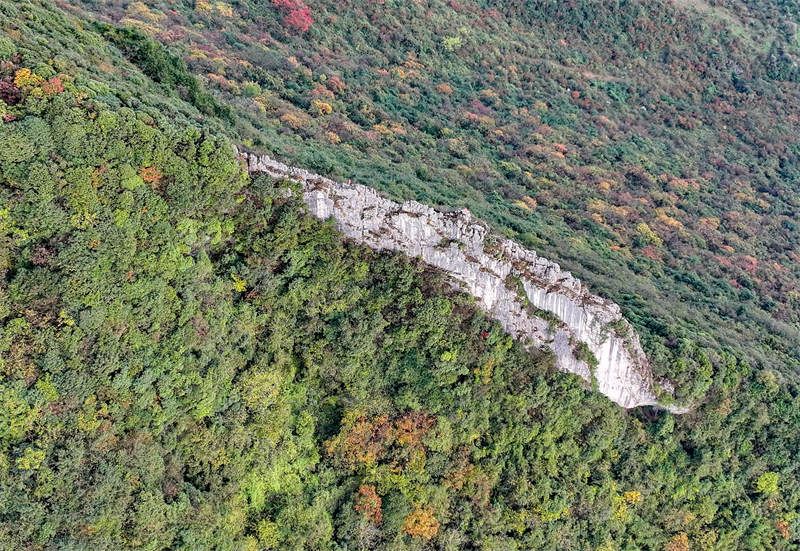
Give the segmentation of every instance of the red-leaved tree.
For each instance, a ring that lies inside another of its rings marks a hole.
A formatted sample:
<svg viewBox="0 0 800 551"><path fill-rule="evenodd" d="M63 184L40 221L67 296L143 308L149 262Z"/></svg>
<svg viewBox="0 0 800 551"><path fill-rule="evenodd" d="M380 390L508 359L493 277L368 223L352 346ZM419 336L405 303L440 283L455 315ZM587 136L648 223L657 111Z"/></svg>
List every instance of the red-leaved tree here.
<svg viewBox="0 0 800 551"><path fill-rule="evenodd" d="M306 32L313 23L313 19L310 13L310 9L304 4L303 0L272 0L272 5L284 14L284 24L296 32Z"/></svg>

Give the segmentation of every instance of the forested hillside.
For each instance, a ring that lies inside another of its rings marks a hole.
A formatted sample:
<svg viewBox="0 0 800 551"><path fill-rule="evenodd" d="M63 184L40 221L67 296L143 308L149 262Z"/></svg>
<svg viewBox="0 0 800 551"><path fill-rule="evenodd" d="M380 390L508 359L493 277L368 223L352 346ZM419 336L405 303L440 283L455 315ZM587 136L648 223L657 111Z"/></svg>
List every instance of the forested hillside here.
<svg viewBox="0 0 800 551"><path fill-rule="evenodd" d="M363 2L347 0L107 1L77 0L74 11L138 30L174 51L219 100L231 107L239 138L303 167L376 187L397 197L470 209L481 218L567 268L622 305L642 336L657 373L675 380L679 400L699 400L713 375L704 357L721 366L720 349L746 356L748 361L788 373L798 370L800 285L797 201L800 110L797 25L800 9L796 2L629 0L526 1L444 0Z"/></svg>
<svg viewBox="0 0 800 551"><path fill-rule="evenodd" d="M785 299L770 318L757 307L757 273L751 276L752 305L736 319L753 333L727 345L722 310L707 320L702 315L740 300L697 302L679 317L680 304L643 303L629 311L641 328L664 324L664 335L653 329L648 342L679 365L665 368L682 384L701 367L712 386L683 417L652 409L623 411L573 377L552 370L552 357L525 351L476 309L473 301L412 260L356 247L343 241L330 224L313 221L285 188L291 183L248 176L231 147L239 139L348 174L396 193L418 193L454 204L472 197L471 207L530 234L530 241L568 257L583 250L584 272L598 271L597 288L612 294L648 285L656 299L654 267L604 288L602 270L641 246L631 243L599 262L605 242L584 232L592 214L555 206L570 196L579 202L588 185L567 172L568 148L560 177L550 173L550 158L531 175L552 182L515 208L496 182L517 190L526 174L493 175L488 144L476 129L455 128L449 138L432 137L425 162L403 154L401 133L372 129L377 137L363 152L355 142L317 139L329 115L306 115L309 126L290 131L273 122L276 106L299 118L298 108L262 82L244 96L222 91L172 54L210 17L226 24L244 20L229 4L196 2L197 19L167 48L124 25L138 20L181 22L183 5L127 4L133 14L119 26L81 18L65 3L0 1L0 500L0 549L241 549L724 550L800 549L800 485L797 470L800 406L787 313L786 332L761 345L759 332L779 318ZM315 6L286 1L250 6L274 15L257 22L284 38L264 42L283 49L344 32ZM299 66L268 71L287 90L321 80ZM466 83L465 38L432 47L429 55L448 56ZM462 168L448 166L439 140L475 139ZM487 194L480 193L476 178L456 178L460 170L485 171ZM558 113L554 94L540 90L545 106L535 117ZM385 1L382 10L423 10L422 4ZM445 33L449 19L430 19L420 29ZM634 189L626 177L618 177L608 198ZM653 251L672 250L653 222ZM744 242L767 247L774 233L752 235ZM652 161L692 166L685 153ZM519 129L561 128L553 120L530 126L519 119ZM276 102L251 113L251 100L264 97ZM669 279L677 283L683 261L677 256ZM703 210L701 190L683 190ZM527 7L514 16L521 26L534 11ZM757 40L762 29L754 25L741 40ZM471 13L453 3L454 22ZM764 130L784 132L789 116ZM332 92L337 75L330 71L323 85ZM351 25L371 19L353 9ZM709 264L698 241L695 262ZM647 213L648 205L632 200L632 211ZM703 320L706 333L684 331ZM241 52L232 34L225 51ZM428 133L407 123L407 136ZM343 94L357 85L341 76ZM354 98L336 103L338 110L357 104ZM713 288L705 271L696 280ZM416 111L436 101L414 102ZM147 33L163 41L156 26Z"/></svg>

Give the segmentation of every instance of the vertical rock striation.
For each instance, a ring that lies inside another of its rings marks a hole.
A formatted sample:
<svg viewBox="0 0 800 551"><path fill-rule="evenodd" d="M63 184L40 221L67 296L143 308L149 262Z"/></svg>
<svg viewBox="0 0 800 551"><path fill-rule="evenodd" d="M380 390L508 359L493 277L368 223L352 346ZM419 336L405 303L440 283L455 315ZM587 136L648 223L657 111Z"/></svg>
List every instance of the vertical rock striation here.
<svg viewBox="0 0 800 551"><path fill-rule="evenodd" d="M472 219L468 211L441 212L412 200L400 204L382 197L374 190L363 185L338 183L303 169L291 167L266 156L243 152L239 155L246 160L250 173L265 173L276 178L290 178L301 182L304 201L312 215L319 219L334 218L337 227L346 237L374 249L398 251L445 271L461 288L475 297L479 306L509 333L529 346L548 347L555 353L557 368L579 375L613 401L625 408L657 404L652 372L634 329L622 316L617 304L592 294L581 282L552 262L511 240L490 232L484 225ZM685 412L683 408L671 407L674 412Z"/></svg>

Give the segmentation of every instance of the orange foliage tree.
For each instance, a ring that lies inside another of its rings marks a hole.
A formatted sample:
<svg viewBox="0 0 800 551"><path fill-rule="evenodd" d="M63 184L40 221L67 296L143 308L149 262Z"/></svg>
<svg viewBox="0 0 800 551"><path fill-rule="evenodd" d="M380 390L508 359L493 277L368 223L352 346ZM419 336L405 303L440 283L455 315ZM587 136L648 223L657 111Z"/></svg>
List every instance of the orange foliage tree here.
<svg viewBox="0 0 800 551"><path fill-rule="evenodd" d="M409 461L413 456L425 455L426 451L422 441L435 422L435 418L423 412L409 412L392 422L387 415L379 415L372 418L360 417L338 435L325 443L328 453L335 456L343 463L353 469L360 464L372 465L385 458L386 454L391 451L404 461Z"/></svg>
<svg viewBox="0 0 800 551"><path fill-rule="evenodd" d="M438 532L440 524L434 516L432 508L426 507L424 508L418 508L407 516L403 523L402 530L413 537L421 537L429 540L435 536Z"/></svg>
<svg viewBox="0 0 800 551"><path fill-rule="evenodd" d="M687 534L685 532L681 532L673 537L665 546L665 551L689 551L690 548Z"/></svg>
<svg viewBox="0 0 800 551"><path fill-rule="evenodd" d="M140 172L140 176L144 181L149 183L158 182L161 178L162 174L158 168L154 166L148 166L142 168Z"/></svg>

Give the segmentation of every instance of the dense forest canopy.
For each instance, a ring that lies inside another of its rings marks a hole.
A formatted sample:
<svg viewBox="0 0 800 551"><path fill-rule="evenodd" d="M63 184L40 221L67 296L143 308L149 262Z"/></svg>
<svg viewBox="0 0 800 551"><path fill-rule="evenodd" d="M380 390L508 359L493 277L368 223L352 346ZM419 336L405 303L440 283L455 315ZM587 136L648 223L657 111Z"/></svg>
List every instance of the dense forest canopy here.
<svg viewBox="0 0 800 551"><path fill-rule="evenodd" d="M698 2L692 11L657 2L554 3L434 2L331 3L282 0L255 2L0 2L0 549L435 549L727 550L800 549L800 484L794 294L796 139L795 6L789 3ZM625 307L656 363L696 408L682 417L651 409L623 411L573 377L554 371L549 355L527 352L442 279L415 261L346 244L330 224L311 220L287 182L249 177L231 149L238 141L393 193L469 208L570 267Z"/></svg>
<svg viewBox="0 0 800 551"><path fill-rule="evenodd" d="M800 281L797 223L798 135L800 131L799 6L796 2L724 0L689 2L667 0L485 1L416 1L244 0L188 2L78 0L65 9L138 32L167 47L230 110L238 140L303 166L370 185L397 197L460 208L465 206L497 228L560 263L621 305L640 333L658 375L674 379L681 401L700 401L713 375L705 360L722 366L721 351L747 356L752 363L789 373L798 369ZM130 43L117 30L103 33L148 74L152 62L130 54Z"/></svg>

